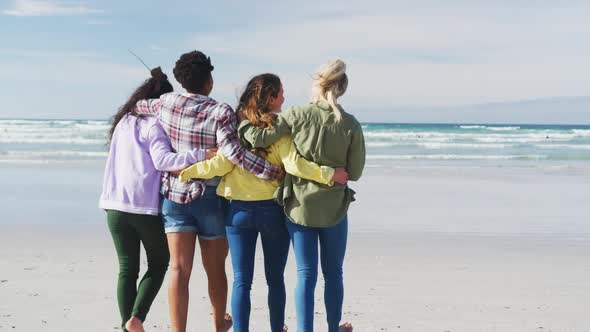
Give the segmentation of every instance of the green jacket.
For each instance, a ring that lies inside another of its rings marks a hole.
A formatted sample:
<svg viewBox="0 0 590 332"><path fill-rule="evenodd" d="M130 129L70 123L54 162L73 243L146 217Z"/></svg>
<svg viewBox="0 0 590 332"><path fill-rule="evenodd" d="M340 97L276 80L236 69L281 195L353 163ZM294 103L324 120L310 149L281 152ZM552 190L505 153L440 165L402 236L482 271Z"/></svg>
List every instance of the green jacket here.
<svg viewBox="0 0 590 332"><path fill-rule="evenodd" d="M276 119L275 124L272 129L264 129L256 127L246 120L241 122L238 131L242 143L254 147L267 147L284 135L290 133L299 153L306 159L321 165L333 167L345 167L349 175L350 180L357 181L361 176L365 162L365 144L361 124L351 115L342 111L342 120L337 122L330 106L325 101L298 107L292 107L286 110ZM331 186L324 185L287 174L282 187L277 190L275 197L280 204L284 205L285 212L292 222L309 227L332 227L341 222L346 215L349 205L354 199L354 191L345 185L335 184Z"/></svg>

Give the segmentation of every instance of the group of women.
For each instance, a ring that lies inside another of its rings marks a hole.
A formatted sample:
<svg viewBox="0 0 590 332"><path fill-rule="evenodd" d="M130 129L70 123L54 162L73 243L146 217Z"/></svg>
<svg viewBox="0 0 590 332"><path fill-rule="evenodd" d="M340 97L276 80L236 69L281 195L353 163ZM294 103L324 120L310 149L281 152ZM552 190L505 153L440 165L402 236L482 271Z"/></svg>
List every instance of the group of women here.
<svg viewBox="0 0 590 332"><path fill-rule="evenodd" d="M238 332L249 331L250 293L253 278L257 237L261 238L268 295L270 331L286 331L285 320L286 289L283 277L290 245L292 245L297 267L297 284L295 290L295 306L298 332L313 331L314 297L319 261L325 281L324 298L329 332L352 331L352 324L341 321L344 292L343 269L348 230L347 210L354 197L354 192L346 183L360 178L365 163L365 149L362 128L358 121L338 104L338 98L345 93L348 83L345 63L338 59L323 66L314 77L311 103L281 111L284 100L282 81L274 74L258 74L248 82L234 111L240 122L229 127L235 129L241 146L267 162L285 170L277 177L262 176L232 159L226 149L215 145L183 150L173 145L176 133L161 125L162 117L141 116L137 106L144 100L165 99L163 95L172 93L172 86L159 68L152 70L152 77L140 86L114 117L100 206L107 211L107 219L119 260L118 303L124 331L144 331L143 322L163 282L170 259L173 269L180 253L168 246L172 233L189 232L199 234L201 228L168 228L166 215L159 217L168 201L162 198L167 177L186 184L205 180L208 187L216 186L215 191L202 191L199 200L214 195L226 202L214 205L226 229L221 240L227 239L233 270L233 287L231 299L231 315L216 318L216 331L225 331L232 327ZM186 313L178 319L177 297L169 295L172 330L186 331ZM140 243L144 245L149 267L138 286ZM183 84L189 97L214 103L208 96L212 87L212 77L208 91L192 91ZM199 121L201 108L189 108L184 102L181 111ZM197 67L204 61L213 70L208 57L192 64L193 73L201 73ZM209 279L211 303L216 308ZM225 303L216 306L225 310Z"/></svg>

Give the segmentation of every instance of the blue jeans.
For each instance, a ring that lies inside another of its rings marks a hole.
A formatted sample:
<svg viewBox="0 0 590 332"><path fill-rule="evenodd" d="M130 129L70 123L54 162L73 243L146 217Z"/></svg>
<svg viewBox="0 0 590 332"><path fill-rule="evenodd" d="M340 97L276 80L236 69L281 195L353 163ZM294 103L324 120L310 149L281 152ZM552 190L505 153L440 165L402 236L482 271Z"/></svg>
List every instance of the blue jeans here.
<svg viewBox="0 0 590 332"><path fill-rule="evenodd" d="M337 332L342 315L343 295L344 291L343 284L343 262L346 248L348 220L346 216L338 225L327 228L306 227L287 221L287 226L293 245L297 268L297 285L295 291L296 313L297 318L298 332L308 332L313 331L314 305L314 295L318 274L318 242L319 242L321 266L325 282L324 299L326 309L329 332Z"/></svg>
<svg viewBox="0 0 590 332"><path fill-rule="evenodd" d="M268 303L270 314L271 331L276 332L282 331L284 323L286 297L284 279L284 270L286 265L289 248L289 235L286 228L283 208L271 200L246 202L233 200L230 204L230 212L226 224L226 234L229 245L234 277L231 305L233 317L234 331L239 332L249 331L249 322L251 306L250 299L250 292L253 279L257 237L259 232L261 236L264 259L265 274L268 287Z"/></svg>

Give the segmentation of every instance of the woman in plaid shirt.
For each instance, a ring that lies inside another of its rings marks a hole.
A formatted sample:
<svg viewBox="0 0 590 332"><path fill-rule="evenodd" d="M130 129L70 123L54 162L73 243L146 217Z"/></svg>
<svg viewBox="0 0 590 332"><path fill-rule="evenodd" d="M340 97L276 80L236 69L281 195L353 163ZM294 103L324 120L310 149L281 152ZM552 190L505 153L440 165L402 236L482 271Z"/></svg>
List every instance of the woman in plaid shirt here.
<svg viewBox="0 0 590 332"><path fill-rule="evenodd" d="M227 210L227 201L215 193L219 179L207 180L194 179L182 184L174 173L163 173L162 193L164 197L162 211L170 252L169 300L172 330L176 332L182 332L186 330L189 296L189 282L192 268L197 235L198 235L202 261L208 278L208 287L215 323L215 332L226 331L231 325L231 318L225 314L227 301L227 281L224 264L228 254L228 245L225 235L225 225L224 221ZM163 94L159 99L144 100L137 103L136 112L142 114L155 114L169 137L173 148L178 152L190 150L218 147L218 152L236 165L263 179L275 179L281 175L281 169L242 147L238 144L236 114L230 106L216 101L208 96L213 89L212 66L209 57L197 50L182 55L175 65L174 74L176 79L187 92Z"/></svg>

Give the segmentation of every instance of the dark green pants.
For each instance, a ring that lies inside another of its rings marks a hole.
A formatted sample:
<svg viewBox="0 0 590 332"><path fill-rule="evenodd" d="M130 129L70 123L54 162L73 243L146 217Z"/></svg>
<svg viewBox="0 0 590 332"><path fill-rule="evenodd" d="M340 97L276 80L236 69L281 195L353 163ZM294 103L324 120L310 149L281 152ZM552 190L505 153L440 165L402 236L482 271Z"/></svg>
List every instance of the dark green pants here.
<svg viewBox="0 0 590 332"><path fill-rule="evenodd" d="M157 216L134 214L113 210L107 210L108 226L113 239L119 262L119 269L117 291L118 304L123 326L133 315L144 321L152 303L162 285L169 262L169 252L161 218ZM144 247L147 258L148 269L137 287L137 283L140 267L140 242Z"/></svg>

